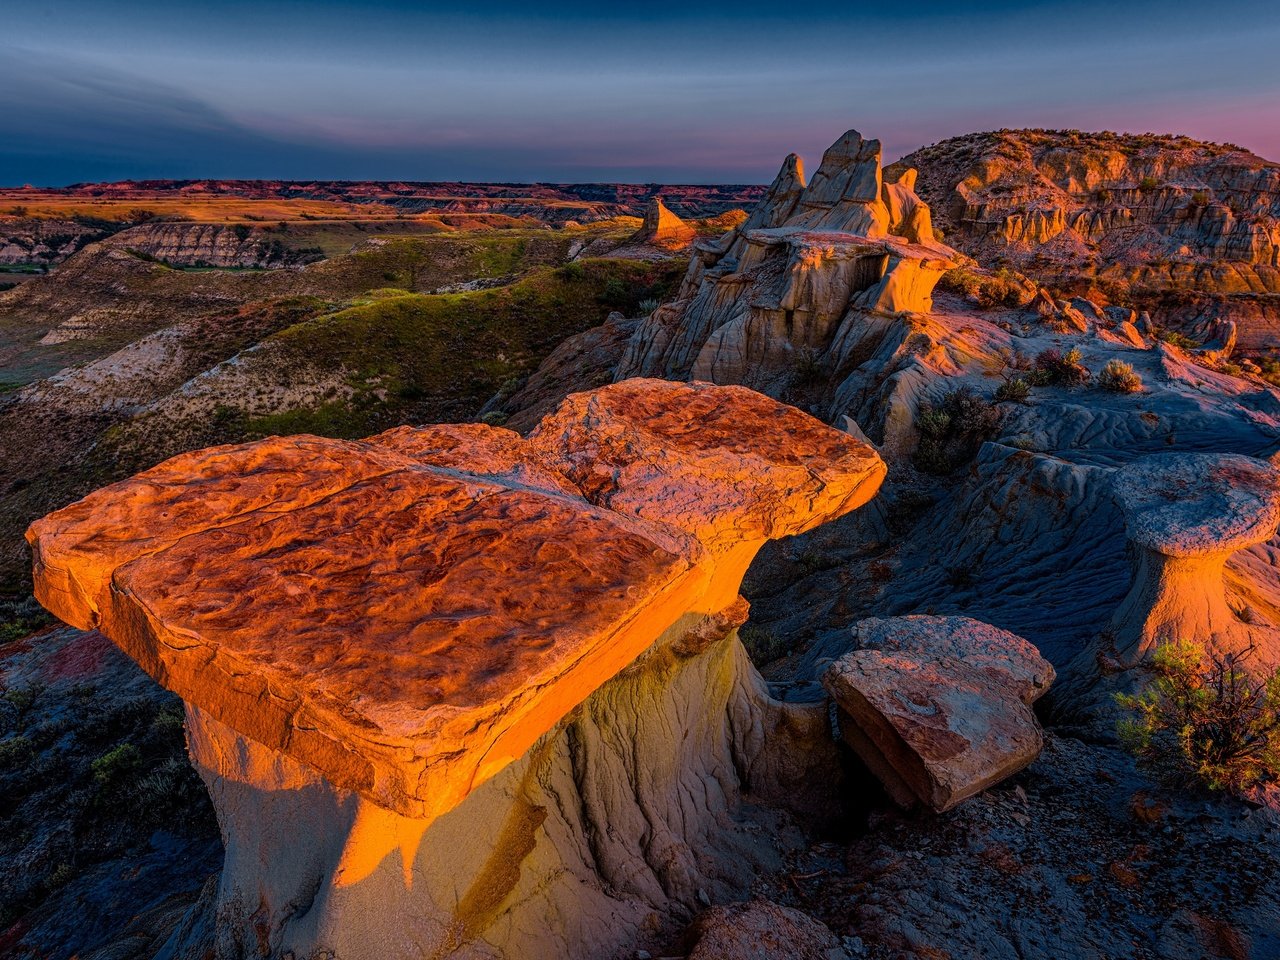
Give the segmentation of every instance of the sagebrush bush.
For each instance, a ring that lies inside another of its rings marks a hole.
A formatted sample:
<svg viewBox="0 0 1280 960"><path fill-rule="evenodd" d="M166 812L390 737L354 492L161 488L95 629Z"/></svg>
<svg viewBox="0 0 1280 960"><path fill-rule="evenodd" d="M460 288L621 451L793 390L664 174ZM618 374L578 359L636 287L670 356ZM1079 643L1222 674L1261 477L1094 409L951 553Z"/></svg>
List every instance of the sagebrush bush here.
<svg viewBox="0 0 1280 960"><path fill-rule="evenodd" d="M945 475L971 460L983 442L994 434L1003 420L1003 413L992 402L968 387L961 387L944 395L937 404L922 403L915 421L920 437L914 458L917 467L929 473Z"/></svg>
<svg viewBox="0 0 1280 960"><path fill-rule="evenodd" d="M1280 668L1257 680L1244 667L1252 652L1215 655L1189 640L1159 644L1150 663L1151 679L1139 694L1117 694L1117 703L1133 715L1119 722L1119 737L1143 765L1171 784L1238 794L1259 783L1276 780L1280 770Z"/></svg>
<svg viewBox="0 0 1280 960"><path fill-rule="evenodd" d="M986 309L998 306L1019 307L1034 295L1034 286L1023 276L1007 268L1001 268L993 274L980 273L964 267L956 267L944 273L937 284L941 289L961 294L981 308Z"/></svg>
<svg viewBox="0 0 1280 960"><path fill-rule="evenodd" d="M1097 378L1099 386L1106 390L1119 393L1133 393L1141 391L1143 384L1141 376L1133 369L1132 365L1117 359L1112 359L1107 362L1099 373Z"/></svg>
<svg viewBox="0 0 1280 960"><path fill-rule="evenodd" d="M1081 352L1075 347L1065 353L1055 348L1049 348L1038 354L1035 360L1035 381L1045 385L1078 386L1087 382L1091 377L1091 373L1081 362Z"/></svg>
<svg viewBox="0 0 1280 960"><path fill-rule="evenodd" d="M1031 390L1031 384L1025 379L1018 376L1001 384L997 389L994 396L995 402L1003 402L1024 403L1029 397Z"/></svg>

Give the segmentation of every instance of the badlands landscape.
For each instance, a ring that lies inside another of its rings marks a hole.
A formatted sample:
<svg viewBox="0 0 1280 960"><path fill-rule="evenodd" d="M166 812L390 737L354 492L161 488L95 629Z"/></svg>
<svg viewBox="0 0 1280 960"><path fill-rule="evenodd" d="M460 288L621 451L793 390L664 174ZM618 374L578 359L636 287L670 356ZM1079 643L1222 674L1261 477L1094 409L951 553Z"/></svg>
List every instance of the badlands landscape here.
<svg viewBox="0 0 1280 960"><path fill-rule="evenodd" d="M768 187L153 180L4 191L0 203L0 815L0 955L27 958L414 958L618 960L1014 960L1280 957L1280 621L1280 166L1238 147L1171 136L1028 129L960 135L886 164L881 143L850 129L810 169L791 154Z"/></svg>

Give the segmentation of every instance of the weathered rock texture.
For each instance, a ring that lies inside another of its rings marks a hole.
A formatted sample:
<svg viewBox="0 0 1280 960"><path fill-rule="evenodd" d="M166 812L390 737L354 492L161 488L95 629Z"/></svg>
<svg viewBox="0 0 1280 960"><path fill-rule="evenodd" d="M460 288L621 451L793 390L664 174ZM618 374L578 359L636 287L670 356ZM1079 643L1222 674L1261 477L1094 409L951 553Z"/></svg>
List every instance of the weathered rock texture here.
<svg viewBox="0 0 1280 960"><path fill-rule="evenodd" d="M271 268L321 259L318 252L302 252L289 248L279 234L264 228L245 224L231 224L160 222L135 226L111 238L107 245L125 248L170 264L195 267L240 268Z"/></svg>
<svg viewBox="0 0 1280 960"><path fill-rule="evenodd" d="M891 178L882 178L880 143L850 130L825 153L820 167L807 186L798 156L788 157L770 189L745 222L715 241L695 243L695 253L677 300L656 310L636 333L618 370L618 377L649 375L741 383L779 395L805 365L822 364L836 371L849 362L868 316L930 311L932 289L943 272L954 264L954 251L934 239L928 208L915 194L912 170Z"/></svg>
<svg viewBox="0 0 1280 960"><path fill-rule="evenodd" d="M945 223L948 239L967 253L982 258L998 255L1038 274L1078 278L1082 272L1150 286L1193 288L1227 293L1280 291L1280 166L1237 147L1199 142L1183 137L1081 133L1077 131L1014 130L960 136L914 152L899 163L920 170L919 192Z"/></svg>
<svg viewBox="0 0 1280 960"><path fill-rule="evenodd" d="M1136 665L1160 642L1191 640L1222 652L1238 653L1252 645L1259 647L1267 664L1280 660L1280 636L1273 627L1245 624L1228 603L1224 581L1224 566L1232 555L1273 538L1280 520L1280 471L1262 461L1232 454L1170 454L1144 457L1118 470L1114 482L1115 498L1123 511L1134 562L1133 585L1111 621L1117 656L1123 666Z"/></svg>
<svg viewBox="0 0 1280 960"><path fill-rule="evenodd" d="M916 616L862 621L853 629L859 648L837 660L826 672L823 682L841 709L841 729L846 740L884 784L891 797L904 808L923 804L941 812L1024 768L1038 756L1044 740L1029 705L1046 691L1054 676L1053 668L1022 638L989 625L961 617Z"/></svg>
<svg viewBox="0 0 1280 960"><path fill-rule="evenodd" d="M702 899L740 889L771 848L737 823L741 793L797 805L812 763L833 763L824 708L772 702L732 633L746 611L736 592L747 563L767 539L801 532L863 504L879 486L885 467L868 447L796 411L741 388L633 380L570 398L529 437L481 425L402 428L357 443L296 436L186 454L91 496L31 526L38 596L75 626L96 626L187 702L191 753L215 800L229 854L218 898L218 955L459 956L611 956Z"/></svg>
<svg viewBox="0 0 1280 960"><path fill-rule="evenodd" d="M746 903L711 908L699 916L686 935L691 948L687 960L848 960L848 954L833 933L821 923L801 912L767 900L756 899Z"/></svg>

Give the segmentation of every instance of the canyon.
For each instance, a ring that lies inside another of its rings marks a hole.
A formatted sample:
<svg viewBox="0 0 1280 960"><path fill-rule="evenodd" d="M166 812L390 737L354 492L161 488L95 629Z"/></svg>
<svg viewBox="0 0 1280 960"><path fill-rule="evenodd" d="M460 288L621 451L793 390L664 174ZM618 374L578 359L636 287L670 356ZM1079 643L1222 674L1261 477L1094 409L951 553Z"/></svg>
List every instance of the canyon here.
<svg viewBox="0 0 1280 960"><path fill-rule="evenodd" d="M6 841L4 948L27 957L525 957L850 958L1267 957L1280 952L1280 799L1272 782L1240 797L1169 787L1121 748L1121 696L1142 690L1160 645L1187 638L1263 677L1280 664L1280 394L1269 378L1278 167L1239 149L1176 138L1029 130L970 135L884 165L880 142L848 130L812 171L789 155L768 188L456 188L455 222L367 229L348 246L237 270L234 225L201 226L200 250L227 249L224 263L183 269L185 225L156 222L102 237L0 296L8 392L0 396L0 440L23 455L0 470L6 574L62 622L42 625L31 601L13 602L14 639L0 648L7 744L0 788L15 810ZM253 194L277 203L293 186L183 183L77 186L76 199ZM306 185L298 201L394 207L426 196L416 185ZM590 215L509 223L515 202L594 204ZM60 789L77 819L73 832L40 815ZM116 695L130 706L93 729L92 709ZM134 247L128 233L146 228L169 255Z"/></svg>

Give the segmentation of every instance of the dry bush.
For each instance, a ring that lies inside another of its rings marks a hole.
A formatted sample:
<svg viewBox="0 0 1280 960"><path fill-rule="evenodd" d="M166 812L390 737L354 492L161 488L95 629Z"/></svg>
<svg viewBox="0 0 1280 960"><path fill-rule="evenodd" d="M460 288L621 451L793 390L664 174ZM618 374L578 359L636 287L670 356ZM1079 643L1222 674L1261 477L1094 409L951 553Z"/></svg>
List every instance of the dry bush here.
<svg viewBox="0 0 1280 960"><path fill-rule="evenodd" d="M1132 365L1117 359L1112 359L1106 363L1098 375L1098 385L1105 390L1120 393L1133 393L1141 391L1143 387L1142 377L1133 369Z"/></svg>
<svg viewBox="0 0 1280 960"><path fill-rule="evenodd" d="M1215 654L1188 640L1161 644L1152 658L1150 680L1139 694L1117 694L1117 703L1132 714L1119 723L1120 738L1143 765L1173 785L1239 794L1258 783L1276 780L1280 769L1280 669L1256 680L1244 667L1253 649L1240 654Z"/></svg>

